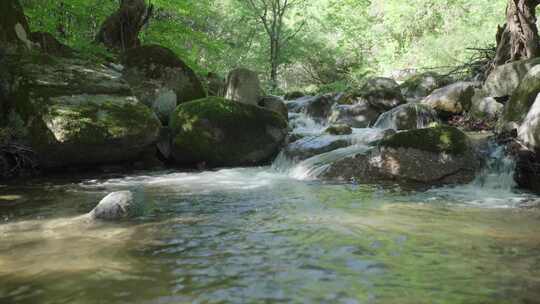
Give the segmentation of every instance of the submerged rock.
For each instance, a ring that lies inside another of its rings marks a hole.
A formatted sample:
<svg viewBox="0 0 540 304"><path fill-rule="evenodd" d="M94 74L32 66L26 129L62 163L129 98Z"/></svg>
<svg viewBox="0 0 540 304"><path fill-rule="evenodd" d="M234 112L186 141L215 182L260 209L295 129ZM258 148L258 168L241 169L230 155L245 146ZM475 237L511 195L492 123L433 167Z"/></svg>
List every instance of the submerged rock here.
<svg viewBox="0 0 540 304"><path fill-rule="evenodd" d="M540 58L534 58L532 59L522 60L509 63L504 65L498 66L489 74L484 84L484 89L489 97L497 97L512 96L520 84L523 79L532 68L540 64Z"/></svg>
<svg viewBox="0 0 540 304"><path fill-rule="evenodd" d="M269 161L277 154L287 134L287 123L278 113L256 106L232 101L217 97L210 97L179 105L171 119L172 143L172 159L176 164L185 165L194 165L202 163L212 167L221 166L256 165Z"/></svg>
<svg viewBox="0 0 540 304"><path fill-rule="evenodd" d="M244 68L240 68L234 70L230 72L227 78L225 98L231 100L242 103L254 105L257 105L261 95L262 90L260 84L259 78L257 73L253 71Z"/></svg>
<svg viewBox="0 0 540 304"><path fill-rule="evenodd" d="M160 116L166 124L168 122L163 118L168 116L173 112L163 113L164 109L170 110L171 106L163 107L163 100L167 98L167 104L170 105L170 92L173 92L175 96L175 105L194 100L206 97L206 94L200 81L192 69L188 66L172 51L164 47L156 45L146 45L131 49L122 54L122 62L126 68L123 74L124 78L128 82L134 93L141 102L153 109L160 108Z"/></svg>
<svg viewBox="0 0 540 304"><path fill-rule="evenodd" d="M431 124L439 121L437 114L430 106L418 103L409 103L397 107L384 113L378 118L373 127L383 129L406 130L413 129L426 128Z"/></svg>
<svg viewBox="0 0 540 304"><path fill-rule="evenodd" d="M427 185L434 185L464 183L470 182L474 179L479 163L466 135L454 127L435 127L401 132L382 140L379 146L345 158L334 163L322 174L322 178L328 180L347 180L354 179L360 183L372 183L384 181L388 181L408 184Z"/></svg>
<svg viewBox="0 0 540 304"><path fill-rule="evenodd" d="M471 105L472 96L474 96L476 83L470 82L457 82L434 91L422 101L422 103L430 106L440 115L444 117L463 113L464 111L468 111Z"/></svg>
<svg viewBox="0 0 540 304"><path fill-rule="evenodd" d="M114 192L109 194L99 202L97 206L89 213L90 218L98 220L114 221L142 215L144 211L144 201L135 199L134 194L130 191L120 191L118 192Z"/></svg>
<svg viewBox="0 0 540 304"><path fill-rule="evenodd" d="M403 82L400 87L402 93L405 98L410 101L418 101L432 93L435 90L450 84L453 81L448 77L442 76L432 72L424 73L412 76Z"/></svg>

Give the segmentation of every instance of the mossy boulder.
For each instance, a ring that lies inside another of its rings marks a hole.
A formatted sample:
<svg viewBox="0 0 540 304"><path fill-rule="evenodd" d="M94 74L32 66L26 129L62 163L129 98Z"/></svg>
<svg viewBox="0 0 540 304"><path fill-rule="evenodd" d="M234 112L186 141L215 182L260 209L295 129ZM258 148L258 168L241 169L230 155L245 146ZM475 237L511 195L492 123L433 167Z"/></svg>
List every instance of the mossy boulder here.
<svg viewBox="0 0 540 304"><path fill-rule="evenodd" d="M521 60L495 67L492 72L488 76L483 87L488 97L499 97L512 96L521 83L523 79L532 68L540 64L540 58L535 58L531 59Z"/></svg>
<svg viewBox="0 0 540 304"><path fill-rule="evenodd" d="M395 80L391 78L381 77L374 77L367 79L367 80L362 89L363 90L379 90L384 89L388 90L399 89L399 85Z"/></svg>
<svg viewBox="0 0 540 304"><path fill-rule="evenodd" d="M257 106L240 103L217 97L210 97L194 101L179 105L172 116L170 125L172 134L171 150L172 161L179 165L189 165L204 164L212 167L223 166L256 165L270 161L278 152L287 134L287 122L277 113Z"/></svg>
<svg viewBox="0 0 540 304"><path fill-rule="evenodd" d="M385 85L382 81L378 80L380 81L369 85L369 83L365 86L358 92L356 94L360 99L365 100L370 104L370 106L381 111L387 111L400 105L406 103L406 101L401 92L398 86L394 86L396 87Z"/></svg>
<svg viewBox="0 0 540 304"><path fill-rule="evenodd" d="M177 105L182 103L206 97L206 93L201 82L198 78L193 70L186 64L171 50L161 46L155 45L145 45L127 50L121 57L122 61L126 68L123 73L126 80L139 100L151 108L155 108L155 103L162 97L159 93L173 91L176 96L176 103Z"/></svg>
<svg viewBox="0 0 540 304"><path fill-rule="evenodd" d="M405 80L400 86L401 91L404 97L409 101L418 101L427 96L437 89L443 87L452 83L452 79L448 77L440 75L436 73L432 72L427 72L415 75L414 75Z"/></svg>
<svg viewBox="0 0 540 304"><path fill-rule="evenodd" d="M537 97L540 92L540 65L537 65L529 70L505 106L499 125L502 125L510 123L515 123L520 124L526 116Z"/></svg>
<svg viewBox="0 0 540 304"><path fill-rule="evenodd" d="M11 87L10 99L14 101L9 107L21 117L28 135L25 140L38 156L40 166L44 169L56 169L66 167L80 167L130 161L134 161L156 141L161 124L153 112L134 97L128 85L122 79L120 74L102 65L81 60L48 57L45 53L34 56L24 56L18 59L11 58L9 68L14 80Z"/></svg>
<svg viewBox="0 0 540 304"><path fill-rule="evenodd" d="M403 132L398 132L393 136L383 140L379 143L381 147L394 148L407 148L436 153L444 153L458 155L465 153L468 148L468 142L467 135L455 127L441 125L436 127L412 130Z"/></svg>
<svg viewBox="0 0 540 304"><path fill-rule="evenodd" d="M360 183L396 182L397 183L424 187L447 184L461 184L471 182L480 166L480 163L468 138L465 134L456 128L443 126L399 132L380 141L378 146L363 152L340 160L330 165L323 175L323 179L332 180L349 180L353 178Z"/></svg>

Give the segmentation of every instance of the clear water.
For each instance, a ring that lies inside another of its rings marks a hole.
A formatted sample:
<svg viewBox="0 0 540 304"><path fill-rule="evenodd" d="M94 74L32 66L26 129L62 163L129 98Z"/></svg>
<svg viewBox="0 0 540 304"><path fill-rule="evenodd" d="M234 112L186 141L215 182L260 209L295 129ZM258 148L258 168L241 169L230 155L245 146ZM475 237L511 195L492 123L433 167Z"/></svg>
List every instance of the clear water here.
<svg viewBox="0 0 540 304"><path fill-rule="evenodd" d="M526 199L527 194L505 189L506 199L485 185L470 185L471 189L484 190L482 201L472 191L448 188L419 193L402 191L398 187L334 184L298 180L266 167L247 169L229 169L212 172L194 173L151 172L125 176L90 178L75 181L71 179L37 180L24 185L0 187L0 299L0 303L537 303L540 299L540 211L514 209L511 201ZM143 192L152 209L143 217L120 223L90 223L77 217L87 212L108 192L125 189Z"/></svg>

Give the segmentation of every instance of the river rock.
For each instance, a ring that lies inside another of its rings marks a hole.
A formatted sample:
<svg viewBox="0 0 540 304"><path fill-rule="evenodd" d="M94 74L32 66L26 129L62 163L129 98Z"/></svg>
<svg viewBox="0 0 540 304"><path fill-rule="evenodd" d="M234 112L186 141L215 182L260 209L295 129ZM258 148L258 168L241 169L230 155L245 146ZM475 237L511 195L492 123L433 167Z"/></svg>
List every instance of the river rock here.
<svg viewBox="0 0 540 304"><path fill-rule="evenodd" d="M499 97L512 96L520 84L523 79L532 68L540 64L540 58L529 59L517 61L495 67L493 70L488 76L484 84L484 89L489 97Z"/></svg>
<svg viewBox="0 0 540 304"><path fill-rule="evenodd" d="M386 80L386 84L378 78L378 80L372 80L373 83L368 82L357 94L359 98L368 102L371 107L383 112L391 109L402 104L407 103L401 92L398 86L393 86L388 84Z"/></svg>
<svg viewBox="0 0 540 304"><path fill-rule="evenodd" d="M328 122L331 124L342 124L347 125L353 128L364 128L369 126L373 122L377 119L377 118L383 111L376 108L371 105L368 101L364 100L360 100L354 104L350 105L346 104L336 105L331 108L331 113Z"/></svg>
<svg viewBox="0 0 540 304"><path fill-rule="evenodd" d="M499 125L507 124L513 122L519 125L528 114L540 91L540 64L530 69L524 77L518 87L514 92L504 109Z"/></svg>
<svg viewBox="0 0 540 304"><path fill-rule="evenodd" d="M332 110L332 106L336 103L336 95L332 94L327 94L319 96L306 96L295 100L286 104L290 112L300 113L304 113L319 123L323 123L327 121L330 114Z"/></svg>
<svg viewBox="0 0 540 304"><path fill-rule="evenodd" d="M373 127L383 129L406 130L422 128L427 128L430 124L439 122L437 114L430 106L418 103L409 103L397 107L380 115Z"/></svg>
<svg viewBox="0 0 540 304"><path fill-rule="evenodd" d="M172 145L172 161L180 165L186 165L205 164L212 167L224 166L257 165L271 160L278 152L287 134L287 123L278 113L256 106L232 101L217 97L203 99L179 105L171 119Z"/></svg>
<svg viewBox="0 0 540 304"><path fill-rule="evenodd" d="M265 96L260 99L258 105L269 110L279 113L284 119L288 120L288 109L285 103L280 97L276 96Z"/></svg>
<svg viewBox="0 0 540 304"><path fill-rule="evenodd" d="M203 86L192 69L188 66L172 51L164 47L156 45L146 45L128 50L120 56L125 67L123 73L124 79L128 82L134 93L141 102L153 109L159 108L162 112L165 109L171 109L168 98L170 98L170 92L174 93L176 97L176 104L179 104L190 101L203 98L206 96ZM173 112L165 113L161 112L161 117L167 117ZM164 97L167 99L167 107L163 106ZM160 105L156 105L157 102L163 103ZM167 97L162 95L167 93Z"/></svg>
<svg viewBox="0 0 540 304"><path fill-rule="evenodd" d="M430 94L435 90L450 84L453 81L448 77L442 76L432 72L427 72L412 76L403 82L400 87L402 93L405 98L409 101L419 101Z"/></svg>
<svg viewBox="0 0 540 304"><path fill-rule="evenodd" d="M231 100L242 103L254 105L257 105L261 95L262 90L260 84L259 78L257 73L248 69L242 68L238 68L230 72L227 78L225 98Z"/></svg>
<svg viewBox="0 0 540 304"><path fill-rule="evenodd" d="M97 206L89 213L90 218L98 220L114 221L141 215L144 210L144 201L135 199L134 194L130 191L120 191L118 192L114 192L109 194L99 202Z"/></svg>
<svg viewBox="0 0 540 304"><path fill-rule="evenodd" d="M8 67L19 82L12 84L12 103L8 106L21 117L28 137L26 141L38 156L41 169L48 169L97 165L136 160L146 149L151 148L159 133L160 123L154 113L133 96L127 83L123 81L119 73L102 65L81 60L57 58L53 60L46 55L35 55L30 58L26 57L11 60Z"/></svg>
<svg viewBox="0 0 540 304"><path fill-rule="evenodd" d="M360 183L395 182L406 184L422 185L462 184L472 182L479 167L479 162L465 134L454 127L437 127L399 132L381 141L379 146L353 156L347 157L332 164L322 176L325 180L343 180L347 181L353 179Z"/></svg>
<svg viewBox="0 0 540 304"><path fill-rule="evenodd" d="M470 109L472 98L475 92L476 83L472 82L457 82L434 91L421 102L431 107L441 116L446 117L462 113Z"/></svg>

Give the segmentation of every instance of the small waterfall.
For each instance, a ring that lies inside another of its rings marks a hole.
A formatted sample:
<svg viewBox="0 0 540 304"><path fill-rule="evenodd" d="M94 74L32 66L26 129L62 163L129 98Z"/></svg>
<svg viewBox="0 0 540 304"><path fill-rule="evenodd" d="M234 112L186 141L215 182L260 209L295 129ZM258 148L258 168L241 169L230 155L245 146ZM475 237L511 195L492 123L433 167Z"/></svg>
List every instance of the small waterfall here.
<svg viewBox="0 0 540 304"><path fill-rule="evenodd" d="M329 152L317 155L303 161L292 167L288 173L290 177L301 180L308 180L315 179L318 177L328 169L330 165L342 159L356 155L360 153L365 153L371 148L366 145L354 145L349 147L339 149Z"/></svg>
<svg viewBox="0 0 540 304"><path fill-rule="evenodd" d="M470 205L493 208L503 208L514 207L531 198L531 194L523 193L515 190L516 184L513 177L515 166L515 161L510 157L505 154L504 147L493 144L489 147L489 151L486 155L486 164L484 168L472 183L465 185L436 188L429 190L426 194L449 199L451 201L456 201L466 205Z"/></svg>
<svg viewBox="0 0 540 304"><path fill-rule="evenodd" d="M510 191L515 188L516 184L513 177L515 170L515 162L513 158L505 154L504 146L492 144L490 147L486 162L486 166L477 177L473 183L476 186L482 188L503 190Z"/></svg>
<svg viewBox="0 0 540 304"><path fill-rule="evenodd" d="M380 115L376 122L374 123L373 128L382 129L392 129L396 130L401 129L397 121L402 121L407 122L411 120L416 120L416 128L427 128L432 123L438 121L436 112L429 107L418 103L409 103L407 104L401 105L386 112ZM414 125L414 121L408 124Z"/></svg>
<svg viewBox="0 0 540 304"><path fill-rule="evenodd" d="M322 133L328 126L323 124L318 123L313 119L304 113L289 113L290 127L293 129L293 133L305 135L317 135Z"/></svg>

